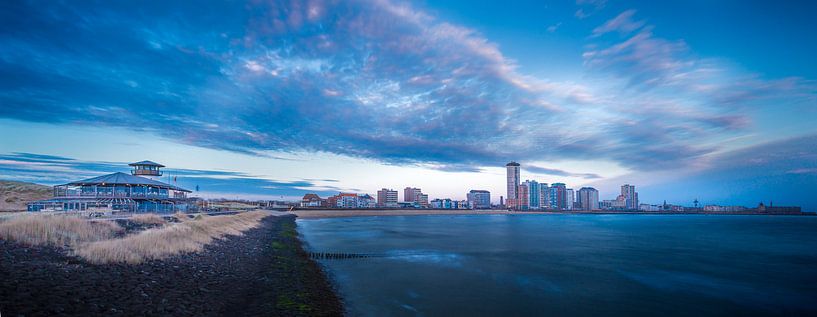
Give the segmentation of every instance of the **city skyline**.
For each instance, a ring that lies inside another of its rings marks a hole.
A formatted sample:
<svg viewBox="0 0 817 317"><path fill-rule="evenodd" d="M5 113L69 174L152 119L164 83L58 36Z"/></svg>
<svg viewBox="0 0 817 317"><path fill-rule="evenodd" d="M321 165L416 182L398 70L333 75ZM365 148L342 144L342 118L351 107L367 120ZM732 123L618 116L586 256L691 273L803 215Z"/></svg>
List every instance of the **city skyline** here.
<svg viewBox="0 0 817 317"><path fill-rule="evenodd" d="M508 6L460 1L384 2L262 2L239 5L213 2L204 4L124 3L99 5L60 3L43 10L35 3L11 3L0 13L6 33L0 36L0 157L0 178L52 185L120 170L119 164L147 158L173 167L166 170L188 188L200 187L202 196L234 198L298 199L310 191L325 196L339 192L375 193L380 188L418 187L431 198L465 199L469 189L488 189L495 204L507 191L503 163L521 161L521 179L598 189L601 200L616 198L622 184L636 184L642 202L689 204L696 198L703 203L750 206L770 201L817 210L817 199L810 193L817 184L817 61L817 44L810 40L816 3L675 3L580 1L546 3L531 1Z"/></svg>

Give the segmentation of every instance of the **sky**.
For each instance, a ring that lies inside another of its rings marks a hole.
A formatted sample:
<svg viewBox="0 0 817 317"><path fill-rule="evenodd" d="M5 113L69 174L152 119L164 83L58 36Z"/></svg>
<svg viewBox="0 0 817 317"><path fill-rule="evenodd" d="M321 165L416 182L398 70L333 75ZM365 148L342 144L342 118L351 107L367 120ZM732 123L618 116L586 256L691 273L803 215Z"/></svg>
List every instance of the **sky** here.
<svg viewBox="0 0 817 317"><path fill-rule="evenodd" d="M313 1L212 1L67 2L3 1L0 11L0 178L53 185L127 169L126 163L150 159L168 166L166 174L203 197L266 199L296 199L309 191L324 196L342 191L374 194L379 188L419 187L432 198L464 199L469 189L489 189L495 202L505 193L504 164L513 160L522 163L522 179L598 188L601 199L614 199L623 183L635 184L643 203L710 204L755 206L760 200L817 210L817 67L816 2L730 1L430 1Z"/></svg>

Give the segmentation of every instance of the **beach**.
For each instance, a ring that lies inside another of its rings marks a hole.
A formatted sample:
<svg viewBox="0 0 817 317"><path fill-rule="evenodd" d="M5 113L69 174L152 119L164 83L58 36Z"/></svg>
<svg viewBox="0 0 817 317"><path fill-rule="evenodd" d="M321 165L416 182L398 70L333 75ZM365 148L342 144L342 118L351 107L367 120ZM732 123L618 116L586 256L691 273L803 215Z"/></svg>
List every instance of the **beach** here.
<svg viewBox="0 0 817 317"><path fill-rule="evenodd" d="M365 216L409 216L432 215L519 215L542 214L548 214L552 212L526 212L502 210L451 210L431 209L304 209L288 212L295 215L299 218L307 219L316 218L356 217Z"/></svg>
<svg viewBox="0 0 817 317"><path fill-rule="evenodd" d="M589 211L513 211L498 209L473 210L471 209L300 209L288 212L288 213L303 219L350 217L395 216L451 215L562 215L566 214L581 215L614 215L621 214L625 215L629 214L634 215L756 215L760 216L777 215L815 216L815 212L806 212L791 214L774 214L750 212L657 212L635 211L611 211L607 210Z"/></svg>

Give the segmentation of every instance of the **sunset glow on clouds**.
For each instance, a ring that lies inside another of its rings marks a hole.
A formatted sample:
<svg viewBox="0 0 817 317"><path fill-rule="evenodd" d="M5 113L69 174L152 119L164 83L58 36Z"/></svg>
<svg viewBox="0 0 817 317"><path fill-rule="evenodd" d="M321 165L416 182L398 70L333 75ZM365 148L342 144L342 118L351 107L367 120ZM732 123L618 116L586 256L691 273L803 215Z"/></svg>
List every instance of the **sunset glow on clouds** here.
<svg viewBox="0 0 817 317"><path fill-rule="evenodd" d="M462 24L470 12L450 3L466 17L449 16L450 9L427 4L392 1L253 1L246 3L125 3L97 5L18 2L3 5L0 40L0 116L9 122L36 122L69 130L88 126L117 128L113 131L134 131L177 144L227 152L236 157L313 157L322 165L336 157L348 157L350 166L377 165L389 170L404 168L443 179L448 187L421 177L400 182L388 175L342 172L350 168L324 170L325 178L339 181L316 189L298 179L276 177L275 167L286 161L274 158L237 172L244 183L235 183L256 196L297 196L310 190L327 191L355 189L371 192L383 186L439 186L433 197L461 197L468 188L491 188L498 200L504 182L494 169L513 159L529 165L528 176L548 183L567 179L570 186L599 184L604 199L615 190L612 180L659 187L648 200L689 198L672 194L674 187L645 180L650 173L671 174L676 181L704 170L714 174L723 169L717 159L748 148L774 144L782 151L807 151L804 160L787 161L786 171L806 171L814 167L817 91L813 67L783 75L741 64L741 56L706 56L683 38L662 36L662 21L635 3L627 5L588 0L546 7L560 18L542 23L540 33L555 36L568 32L575 43L575 73L544 74L529 56L514 57L503 51L504 38L488 36L503 30L494 24ZM2 152L14 160L16 152L33 152L4 136ZM814 173L783 174L797 176L792 186L817 185ZM738 203L770 198L753 191L731 199ZM71 157L64 144L54 145L54 150L35 153ZM472 186L455 181L466 174L481 182ZM214 170L220 164L204 158L191 158ZM161 152L131 159L163 160ZM12 170L2 170L4 179L22 175ZM530 51L551 49L531 42ZM257 182L247 182L245 175L260 175ZM815 201L791 201L808 206ZM746 179L761 183L762 176ZM815 49L793 45L790 49ZM88 145L79 139L74 146ZM798 144L790 149L780 144Z"/></svg>

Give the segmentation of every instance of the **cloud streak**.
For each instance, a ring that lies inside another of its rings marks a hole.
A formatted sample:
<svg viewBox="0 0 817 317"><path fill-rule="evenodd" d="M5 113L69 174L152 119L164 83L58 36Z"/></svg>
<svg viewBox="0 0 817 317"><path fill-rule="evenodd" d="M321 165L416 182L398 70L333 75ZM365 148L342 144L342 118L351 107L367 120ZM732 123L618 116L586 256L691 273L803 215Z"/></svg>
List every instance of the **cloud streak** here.
<svg viewBox="0 0 817 317"><path fill-rule="evenodd" d="M536 174L541 174L557 176L578 177L588 179L597 179L602 178L600 175L592 173L575 173L562 170L542 167L536 166L527 165L523 168L527 171Z"/></svg>
<svg viewBox="0 0 817 317"><path fill-rule="evenodd" d="M301 196L309 192L324 196L350 190L325 183L337 183L337 180L276 180L250 175L242 172L167 168L164 172L165 176L164 182L172 182L175 177L178 186L192 190L198 186L202 192L198 194L216 197L223 196L229 198L234 195L272 198L271 197L284 196L289 198ZM0 155L0 174L5 179L32 182L51 185L55 185L115 172L128 172L130 167L125 162L108 162L84 161L63 157L29 153L12 153Z"/></svg>

